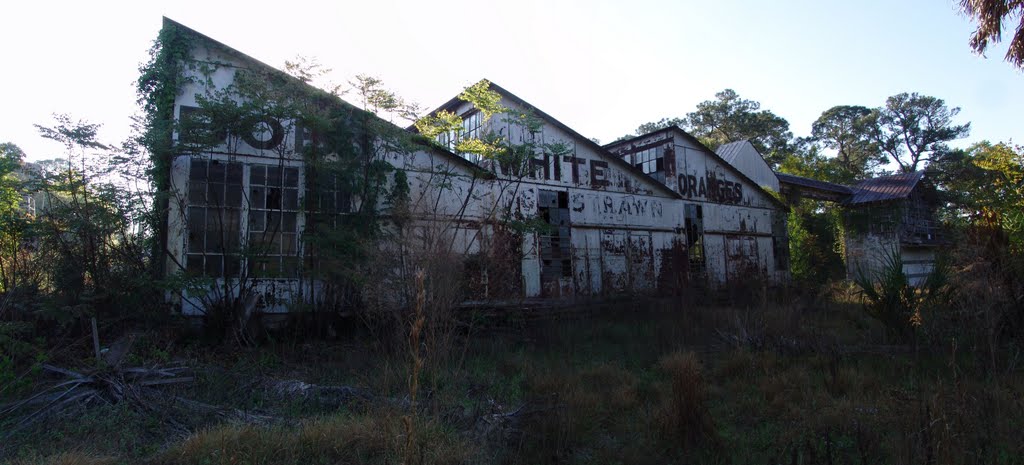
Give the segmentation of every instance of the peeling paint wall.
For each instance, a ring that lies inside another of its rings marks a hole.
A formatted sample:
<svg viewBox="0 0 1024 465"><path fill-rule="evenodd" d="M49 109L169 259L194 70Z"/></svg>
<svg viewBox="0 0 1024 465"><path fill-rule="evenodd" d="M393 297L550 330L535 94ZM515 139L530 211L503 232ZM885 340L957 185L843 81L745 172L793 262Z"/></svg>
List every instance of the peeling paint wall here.
<svg viewBox="0 0 1024 465"><path fill-rule="evenodd" d="M919 246L901 243L898 236L894 233L887 234L881 233L851 234L846 240L847 268L847 276L852 279L857 278L862 273L870 277L874 276L886 268L895 252L902 263L903 271L911 285L916 286L921 285L934 268L936 259L936 248L929 246Z"/></svg>
<svg viewBox="0 0 1024 465"><path fill-rule="evenodd" d="M631 163L633 153L652 147L663 147L663 170L653 176L684 198L675 208L688 204L701 205L703 212L703 245L709 282L713 285L725 285L741 277L745 279L755 275L774 281L785 281L789 271L777 266L775 241L780 241L786 234L784 222L772 221L775 216L784 213L783 209L745 175L716 156L674 131L660 131L655 133L608 146L610 150Z"/></svg>
<svg viewBox="0 0 1024 465"><path fill-rule="evenodd" d="M522 235L510 249L518 253L514 287L521 297L565 298L630 293L654 293L700 277L715 287L754 274L776 276L772 242L772 214L779 209L765 193L702 149L677 135L643 143L661 143L665 154L663 171L648 177L617 157L546 119L537 133L525 134L517 126L503 123L504 115L496 115L482 128L499 132L514 143L528 138L569 148L565 154L535 153L529 176L520 179L485 159L478 166L498 175L490 178L443 151L426 148L410 154L390 154L386 161L405 172L408 180L413 223L409 228L414 237L441 234L456 252L466 257L481 256L500 238L496 228L504 219L539 220L548 226ZM190 238L190 221L194 221L192 191L199 185L191 169L194 162L240 164L243 193L274 168L295 169L294 190L304 196L306 185L302 159L296 152L303 132L287 121L270 121L253 133L198 154L182 154L173 161L169 241L171 261L186 269L195 253L195 238ZM230 85L237 67L254 65L227 52L199 47L196 53L201 62L221 64L207 76L200 72L177 99L175 117L181 117L197 104L196 94ZM317 292L319 284L284 278L261 278L257 288L262 312L283 312ZM252 237L247 214L257 208L247 203L240 207L239 237ZM186 295L181 303L183 314L201 313L201 299ZM485 275L468 278L484 296L496 286ZM306 221L301 207L289 225L300 239ZM502 103L514 112L529 110L508 97ZM297 240L289 253L302 257L302 240ZM461 115L473 110L468 103L454 109ZM683 215L688 210L701 212L699 218ZM223 277L215 281L223 288Z"/></svg>
<svg viewBox="0 0 1024 465"><path fill-rule="evenodd" d="M884 268L889 256L893 253L898 253L900 246L896 234L865 233L867 234L858 234L847 238L846 242L847 256L847 272L850 277L856 277L865 272L870 276Z"/></svg>

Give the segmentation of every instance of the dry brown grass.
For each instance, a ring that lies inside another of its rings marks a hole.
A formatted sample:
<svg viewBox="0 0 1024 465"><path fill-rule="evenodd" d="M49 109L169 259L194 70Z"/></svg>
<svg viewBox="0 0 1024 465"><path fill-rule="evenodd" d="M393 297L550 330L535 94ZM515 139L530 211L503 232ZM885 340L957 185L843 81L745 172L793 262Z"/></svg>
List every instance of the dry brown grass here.
<svg viewBox="0 0 1024 465"><path fill-rule="evenodd" d="M117 462L112 458L97 456L82 452L66 452L47 457L35 458L26 458L14 460L12 465L109 465Z"/></svg>
<svg viewBox="0 0 1024 465"><path fill-rule="evenodd" d="M295 427L264 427L248 425L222 425L196 434L154 459L153 464L202 464L206 465L229 464L295 464L340 463L381 464L399 462L407 450L401 416L395 413L379 411L357 416L338 415L306 421ZM417 438L413 464L453 464L466 463L472 454L469 445L433 422L421 421L417 426Z"/></svg>
<svg viewBox="0 0 1024 465"><path fill-rule="evenodd" d="M672 353L659 360L658 367L669 377L669 388L655 414L656 422L661 433L666 439L680 441L686 445L717 445L718 435L707 405L707 389L704 378L702 365L693 351Z"/></svg>
<svg viewBox="0 0 1024 465"><path fill-rule="evenodd" d="M523 436L515 451L516 457L510 459L517 463L562 463L568 460L575 450L592 439L597 432L619 431L625 428L636 428L630 417L640 404L639 381L634 374L620 365L611 363L602 363L575 370L557 368L531 373L527 380L527 388L531 403L540 407L540 411L525 418L522 426Z"/></svg>

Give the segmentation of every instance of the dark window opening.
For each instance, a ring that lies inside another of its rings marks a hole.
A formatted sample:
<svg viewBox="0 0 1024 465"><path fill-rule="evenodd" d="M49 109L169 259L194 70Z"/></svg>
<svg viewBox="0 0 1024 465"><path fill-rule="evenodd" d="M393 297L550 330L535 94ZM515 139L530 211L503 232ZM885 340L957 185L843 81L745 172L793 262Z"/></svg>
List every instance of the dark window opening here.
<svg viewBox="0 0 1024 465"><path fill-rule="evenodd" d="M706 258L704 252L704 241L703 214L701 205L693 204L688 204L684 206L684 225L687 247L687 251L690 271L695 274L702 275L706 272Z"/></svg>
<svg viewBox="0 0 1024 465"><path fill-rule="evenodd" d="M665 151L663 146L659 146L644 149L633 153L628 156L632 157L632 164L637 168L641 170L646 174L664 171L664 153Z"/></svg>
<svg viewBox="0 0 1024 465"><path fill-rule="evenodd" d="M546 230L539 235L542 286L546 288L550 287L550 283L556 282L561 278L572 278L571 234L567 192L560 192L541 190L539 194L538 215L546 224Z"/></svg>

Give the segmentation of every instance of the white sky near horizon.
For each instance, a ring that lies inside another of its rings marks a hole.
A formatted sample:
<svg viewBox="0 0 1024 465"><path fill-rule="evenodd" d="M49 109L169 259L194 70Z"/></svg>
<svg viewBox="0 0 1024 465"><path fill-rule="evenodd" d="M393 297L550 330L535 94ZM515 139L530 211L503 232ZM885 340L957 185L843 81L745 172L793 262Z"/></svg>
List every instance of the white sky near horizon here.
<svg viewBox="0 0 1024 465"><path fill-rule="evenodd" d="M0 57L4 66L0 88L0 141L17 143L33 161L62 155L63 146L41 138L32 124L50 125L54 112L101 124L100 140L115 143L130 136L131 116L138 113L134 84L164 15L277 68L297 55L313 57L333 72L329 79L342 84L356 74L374 75L402 96L432 110L481 78L488 78L585 135L606 142L633 131L639 124L665 117L681 117L726 87L787 119L795 136L806 136L820 112L839 104L882 106L887 96L906 91L935 96L962 110L956 122L972 122L971 136L956 143L960 147L979 140L1023 142L1024 75L1002 60L1006 46L996 46L986 58L972 55L967 43L974 26L957 12L954 0L782 1L556 1L524 0L513 2L451 1L226 2L183 0L173 2L41 1L7 3L0 8Z"/></svg>

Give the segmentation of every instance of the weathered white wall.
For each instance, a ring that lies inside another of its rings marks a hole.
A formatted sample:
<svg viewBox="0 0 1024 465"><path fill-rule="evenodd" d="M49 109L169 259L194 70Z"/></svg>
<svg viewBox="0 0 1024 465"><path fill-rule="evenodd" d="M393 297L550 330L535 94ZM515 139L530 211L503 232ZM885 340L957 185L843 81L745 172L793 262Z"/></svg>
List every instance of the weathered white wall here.
<svg viewBox="0 0 1024 465"><path fill-rule="evenodd" d="M936 247L911 246L900 243L896 235L864 234L846 239L847 255L847 272L849 278L856 278L861 273L865 273L869 278L884 270L889 263L890 255L894 253L898 254L901 261L903 271L912 286L921 286L934 269L936 258Z"/></svg>
<svg viewBox="0 0 1024 465"><path fill-rule="evenodd" d="M849 277L855 278L862 273L872 276L879 271L883 269L892 254L899 253L900 247L898 239L894 234L877 234L869 233L851 236L846 239L847 271Z"/></svg>
<svg viewBox="0 0 1024 465"><path fill-rule="evenodd" d="M915 247L903 245L901 249L904 273L906 274L911 285L918 286L922 285L930 273L934 270L936 258L936 251L934 247Z"/></svg>
<svg viewBox="0 0 1024 465"><path fill-rule="evenodd" d="M667 147L663 178L665 185L684 198L676 203L680 211L685 204L698 204L703 208L704 244L708 275L712 285L727 285L731 274L754 271L774 281L784 281L788 275L786 270L776 269L772 236L785 237L786 231L779 225L778 231L772 221L772 214L784 214L784 210L756 184L738 173L736 169L674 130L661 131L610 146L614 153L626 154L638 148L657 146ZM744 261L738 260L736 255L743 255Z"/></svg>
<svg viewBox="0 0 1024 465"><path fill-rule="evenodd" d="M568 201L572 263L572 277L561 281L556 292L544 292L541 281L540 252L537 245L537 233L524 237L522 269L524 294L528 297L556 294L560 297L651 290L657 285L657 272L663 251L679 239L676 232L683 222L677 199L651 179L629 172L602 150L596 150L552 124L545 124L534 136L540 144L564 143L571 151L557 159L537 154L536 176L515 180L502 176L493 181L476 180L473 189L476 193L491 190L489 195L477 195L468 211L470 221L485 222L505 205L514 204L514 212L523 218L535 218L538 214L537 200L540 190L565 193ZM419 165L413 190L426 199L442 196L441 206L461 203L473 180L466 174L453 182L449 192L428 191L431 166ZM495 115L484 127L499 133L519 144L524 136L518 126L504 123L505 115ZM502 103L514 111L525 110L506 98ZM463 113L470 110L468 103L455 110ZM428 160L427 155L417 155L414 160ZM407 162L403 166L410 170L416 164ZM421 215L432 215L429 210Z"/></svg>
<svg viewBox="0 0 1024 465"><path fill-rule="evenodd" d="M738 176L718 159L676 135L663 141L672 151L671 171L661 181L635 171L605 151L547 121L535 136L541 144L563 143L570 152L558 157L537 153L533 178L514 179L484 161L481 166L499 172L497 179L484 179L480 173L443 151L426 148L410 154L389 154L387 161L407 173L413 216L412 235L440 234L450 242L450 250L462 254L479 253L494 233L490 225L510 214L519 219L537 218L540 191L564 192L568 202L571 274L555 283L543 283L538 232L523 236L521 268L523 297L563 297L654 292L666 259L684 238L684 205L697 203L703 206L704 240L708 274L712 284L725 284L737 269L736 255L770 276L775 271L771 242L772 229L771 214L779 208L756 186ZM301 156L295 154L295 128L285 120L283 143L271 150L258 149L237 138L199 154L182 154L173 161L171 177L172 193L169 234L170 272L180 271L187 258L187 199L190 162L193 157L246 164L244 185L248 187L249 167L261 165L302 168ZM196 95L226 88L235 76L235 66L257 66L227 51L200 46L195 52L198 62L220 64L209 70L195 69L193 82L186 85L176 102L176 118L182 106L198 106ZM281 313L316 290L317 284L291 279L260 279L258 290L264 299L262 311ZM500 132L516 144L530 135L522 134L518 126L503 123L503 115L495 115L484 128ZM201 312L199 300L186 295L181 308L186 315ZM501 102L514 111L527 110L508 97ZM304 171L300 169L298 187L301 196L305 189ZM246 237L246 214L243 208L241 237ZM297 217L300 233L305 222L301 210ZM455 109L459 114L470 109L467 103Z"/></svg>

